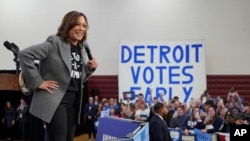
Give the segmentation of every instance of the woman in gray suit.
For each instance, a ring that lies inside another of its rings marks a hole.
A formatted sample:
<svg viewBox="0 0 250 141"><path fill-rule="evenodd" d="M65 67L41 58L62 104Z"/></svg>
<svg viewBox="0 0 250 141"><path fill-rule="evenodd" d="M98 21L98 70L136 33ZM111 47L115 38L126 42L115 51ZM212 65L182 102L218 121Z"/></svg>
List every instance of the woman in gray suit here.
<svg viewBox="0 0 250 141"><path fill-rule="evenodd" d="M84 82L87 80L97 67L97 62L95 58L87 59L86 44L88 24L87 18L83 13L76 11L71 11L66 14L62 20L62 22L57 31L56 35L49 36L45 42L31 46L19 52L19 59L25 81L29 87L34 90L34 93L30 107L30 113L35 116L46 122L48 134L51 141L73 141L74 133L77 122L79 125L80 119L80 114L82 102ZM39 60L39 71L34 64L34 60Z"/></svg>

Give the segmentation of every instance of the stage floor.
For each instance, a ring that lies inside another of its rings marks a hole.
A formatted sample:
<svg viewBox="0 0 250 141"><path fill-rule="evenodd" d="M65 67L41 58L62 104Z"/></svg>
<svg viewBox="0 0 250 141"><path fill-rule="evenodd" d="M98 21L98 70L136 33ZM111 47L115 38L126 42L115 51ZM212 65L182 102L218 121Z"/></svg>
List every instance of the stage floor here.
<svg viewBox="0 0 250 141"><path fill-rule="evenodd" d="M88 135L87 134L83 134L74 138L74 141L95 141L93 138L89 140L88 139ZM14 141L22 141L20 140L11 140ZM6 141L4 140L0 140L1 141Z"/></svg>
<svg viewBox="0 0 250 141"><path fill-rule="evenodd" d="M74 138L74 141L96 141L92 138L91 140L88 140L88 135L87 134L83 134Z"/></svg>

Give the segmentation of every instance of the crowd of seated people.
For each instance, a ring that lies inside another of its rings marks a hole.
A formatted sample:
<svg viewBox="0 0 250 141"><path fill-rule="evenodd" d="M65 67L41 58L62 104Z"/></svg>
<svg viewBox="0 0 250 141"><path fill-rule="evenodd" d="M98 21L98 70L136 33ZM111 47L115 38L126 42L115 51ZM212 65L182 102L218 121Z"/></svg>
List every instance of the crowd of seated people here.
<svg viewBox="0 0 250 141"><path fill-rule="evenodd" d="M131 101L118 101L114 98L108 99L104 98L101 103L99 102L97 113L101 113L101 112L106 110L110 110L109 116L120 118L130 119L140 121L144 121L149 122L151 118L154 113L153 109L153 105L159 102L163 102L169 110L168 114L164 118L169 128L181 129L185 135L192 133L195 128L200 129L201 132L212 134L218 132L229 133L230 125L239 124L249 124L249 119L247 115L250 115L250 104L243 106L243 104L239 102L240 100L239 95L233 87L229 92L228 97L224 99L216 97L214 98L206 91L202 93L200 97L196 99L192 99L189 103L183 103L179 101L179 97L177 95L168 101L162 101L162 99L154 97L152 100L154 102L150 107L144 100L144 96L141 92L136 99L135 102Z"/></svg>
<svg viewBox="0 0 250 141"><path fill-rule="evenodd" d="M105 110L105 116L110 116L118 118L122 118L132 120L142 121L149 122L151 118L154 114L153 105L159 102L164 103L168 110L168 114L164 118L169 128L173 128L182 130L184 135L188 135L193 132L195 128L200 130L205 133L209 133L222 132L229 133L231 125L249 124L250 116L250 105L243 105L239 94L233 86L228 92L228 96L224 99L216 97L212 97L207 91L203 92L200 97L195 99L192 98L188 103L184 103L180 101L178 96L174 96L173 99L169 99L168 101L164 101L163 96L157 97L153 97L152 101L154 102L150 106L146 102L142 93L137 96L135 100L131 101L127 100L126 101L118 100L114 98L104 98L100 100L98 96L90 97L88 102L85 106L83 113L84 113L84 120L86 124L87 130L89 134L89 138L96 137L96 127L94 130L91 124L95 124L102 115ZM25 109L23 105L18 111L18 108L15 110L10 101L6 101L5 115L2 119L2 124L6 129L5 138L10 138L12 130L13 125L18 124L15 122L21 123L20 117L20 113L21 113L23 120L24 114L29 112ZM19 131L23 131L23 138L27 136L24 129ZM19 111L21 108L22 112Z"/></svg>

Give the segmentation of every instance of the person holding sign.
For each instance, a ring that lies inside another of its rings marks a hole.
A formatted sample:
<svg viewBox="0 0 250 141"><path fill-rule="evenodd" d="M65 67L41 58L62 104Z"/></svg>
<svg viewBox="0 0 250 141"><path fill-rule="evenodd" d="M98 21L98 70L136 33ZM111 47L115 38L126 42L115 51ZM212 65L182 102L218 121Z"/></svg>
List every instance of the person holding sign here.
<svg viewBox="0 0 250 141"><path fill-rule="evenodd" d="M154 114L150 121L149 122L149 133L150 141L171 141L171 137L169 132L168 127L166 123L163 118L166 114L167 116L168 111L167 107L162 103L158 102L153 106L154 108Z"/></svg>

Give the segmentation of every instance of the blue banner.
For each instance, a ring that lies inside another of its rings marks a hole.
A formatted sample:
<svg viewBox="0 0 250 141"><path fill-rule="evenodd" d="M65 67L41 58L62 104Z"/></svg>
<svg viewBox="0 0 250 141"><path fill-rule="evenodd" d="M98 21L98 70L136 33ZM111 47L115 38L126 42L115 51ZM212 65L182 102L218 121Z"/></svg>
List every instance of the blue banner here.
<svg viewBox="0 0 250 141"><path fill-rule="evenodd" d="M197 141L211 141L211 135L210 134L201 132L202 131L198 129L194 129L194 134L196 135Z"/></svg>
<svg viewBox="0 0 250 141"><path fill-rule="evenodd" d="M196 140L196 135L194 134L184 135L181 129L169 128L169 130L172 141L199 141L201 140Z"/></svg>
<svg viewBox="0 0 250 141"><path fill-rule="evenodd" d="M169 130L172 141L182 141L182 131L179 129L169 128Z"/></svg>
<svg viewBox="0 0 250 141"><path fill-rule="evenodd" d="M127 91L123 92L123 99L126 100L134 100L135 98L135 92L133 91Z"/></svg>
<svg viewBox="0 0 250 141"><path fill-rule="evenodd" d="M96 141L105 141L115 139L119 139L126 138L124 137L130 133L134 132L139 126L140 128L140 122L118 118L108 117L103 117L99 118L98 130L97 131Z"/></svg>

